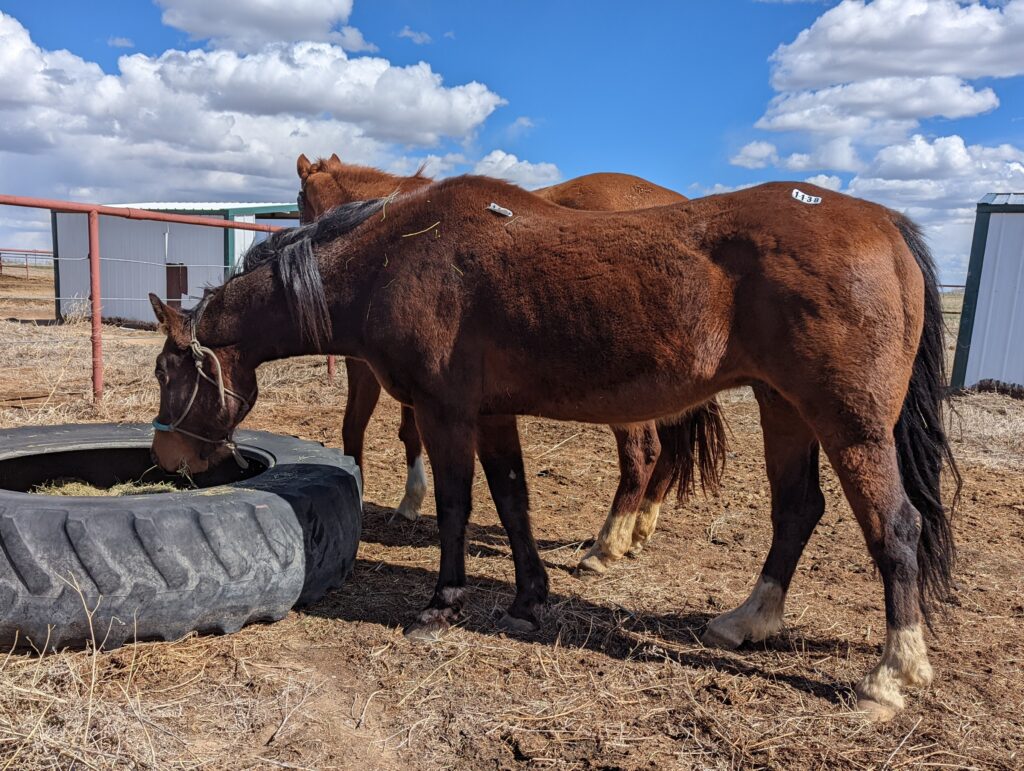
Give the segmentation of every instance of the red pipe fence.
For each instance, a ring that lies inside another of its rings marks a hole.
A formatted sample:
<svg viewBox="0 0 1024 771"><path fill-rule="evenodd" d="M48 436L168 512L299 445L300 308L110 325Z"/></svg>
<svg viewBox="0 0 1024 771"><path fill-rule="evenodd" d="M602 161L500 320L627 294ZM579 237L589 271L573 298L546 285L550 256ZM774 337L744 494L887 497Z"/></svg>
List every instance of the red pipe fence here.
<svg viewBox="0 0 1024 771"><path fill-rule="evenodd" d="M98 204L5 195L0 195L0 205L36 208L65 213L83 213L88 215L92 365L92 384L94 401L100 402L103 394L104 374L102 336L102 314L100 268L99 215L133 219L169 222L209 227L268 232L283 230L280 226L231 221L191 215L178 215L137 209L106 206Z"/></svg>

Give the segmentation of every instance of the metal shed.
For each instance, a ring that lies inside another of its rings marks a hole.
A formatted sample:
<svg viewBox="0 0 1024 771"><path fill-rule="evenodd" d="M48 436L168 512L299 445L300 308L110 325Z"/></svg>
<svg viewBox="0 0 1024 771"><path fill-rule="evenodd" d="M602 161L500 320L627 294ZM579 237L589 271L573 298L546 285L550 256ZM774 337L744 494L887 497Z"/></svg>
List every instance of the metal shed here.
<svg viewBox="0 0 1024 771"><path fill-rule="evenodd" d="M971 387L987 379L1010 385L1024 385L1024 193L993 193L983 197L978 204L951 384L954 388Z"/></svg>
<svg viewBox="0 0 1024 771"><path fill-rule="evenodd" d="M152 322L152 312L147 297L151 291L171 303L189 309L202 295L205 286L219 284L235 267L254 240L265 237L264 233L122 218L100 215L100 245L103 318L136 322ZM88 231L87 214L53 212L51 216L57 317L63 318L78 311L89 294ZM111 205L115 208L129 208L247 222L266 219L285 220L277 223L285 226L297 224L297 203L183 202L147 202Z"/></svg>

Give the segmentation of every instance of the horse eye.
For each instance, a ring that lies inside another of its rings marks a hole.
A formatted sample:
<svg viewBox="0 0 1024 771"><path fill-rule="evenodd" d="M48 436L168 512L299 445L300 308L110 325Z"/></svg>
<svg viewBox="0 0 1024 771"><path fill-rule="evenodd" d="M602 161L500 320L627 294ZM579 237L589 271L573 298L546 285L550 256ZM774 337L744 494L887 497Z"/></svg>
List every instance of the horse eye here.
<svg viewBox="0 0 1024 771"><path fill-rule="evenodd" d="M155 375L158 381L162 385L166 385L169 380L168 376L165 370L159 368L155 370Z"/></svg>

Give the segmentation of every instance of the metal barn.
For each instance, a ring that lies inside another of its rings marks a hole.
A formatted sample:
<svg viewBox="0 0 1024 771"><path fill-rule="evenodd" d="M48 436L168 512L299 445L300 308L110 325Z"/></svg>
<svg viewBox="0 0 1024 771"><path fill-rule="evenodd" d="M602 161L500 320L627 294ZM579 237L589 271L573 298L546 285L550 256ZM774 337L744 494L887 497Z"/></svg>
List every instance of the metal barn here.
<svg viewBox="0 0 1024 771"><path fill-rule="evenodd" d="M100 215L100 245L103 318L148 323L154 321L147 295L152 292L169 302L189 309L201 298L204 287L221 283L255 240L264 238L266 233L113 217ZM51 216L57 315L61 319L82 311L90 292L88 227L87 214L54 212ZM208 216L212 218L254 223L258 219L276 219L283 227L297 224L297 205L293 203L240 203L236 202L170 203L150 202L114 205L115 208L132 208L175 214Z"/></svg>
<svg viewBox="0 0 1024 771"><path fill-rule="evenodd" d="M956 388L972 387L987 379L1010 385L1024 385L1024 193L987 194L978 204L951 385Z"/></svg>

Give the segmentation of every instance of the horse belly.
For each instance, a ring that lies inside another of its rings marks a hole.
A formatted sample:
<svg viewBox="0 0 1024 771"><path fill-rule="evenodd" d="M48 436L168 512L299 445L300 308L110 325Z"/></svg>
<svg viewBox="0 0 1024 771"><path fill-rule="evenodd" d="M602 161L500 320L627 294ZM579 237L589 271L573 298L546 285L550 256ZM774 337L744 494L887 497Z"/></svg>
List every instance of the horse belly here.
<svg viewBox="0 0 1024 771"><path fill-rule="evenodd" d="M491 414L530 414L551 419L604 424L620 424L646 421L680 413L705 400L723 387L714 379L703 378L683 363L654 372L644 372L622 377L606 369L602 371L571 369L559 371L531 369L524 364L513 371L506 370L504 376L488 377L483 402L483 412Z"/></svg>

